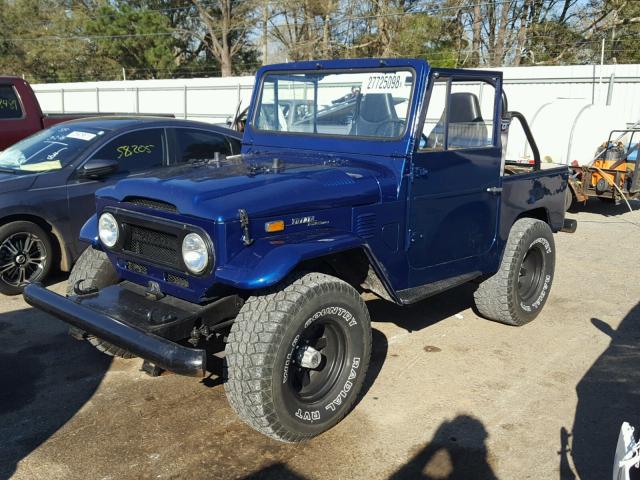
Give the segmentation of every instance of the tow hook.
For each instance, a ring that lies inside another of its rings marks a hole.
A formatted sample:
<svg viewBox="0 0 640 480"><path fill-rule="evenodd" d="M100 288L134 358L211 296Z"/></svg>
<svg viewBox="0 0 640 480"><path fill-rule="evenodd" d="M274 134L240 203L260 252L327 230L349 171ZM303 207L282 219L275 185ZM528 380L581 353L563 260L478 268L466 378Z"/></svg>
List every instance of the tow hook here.
<svg viewBox="0 0 640 480"><path fill-rule="evenodd" d="M98 292L98 288L92 286L85 288L82 287L82 283L86 280L84 279L80 279L74 283L73 287L73 291L76 296L86 296L95 294Z"/></svg>
<svg viewBox="0 0 640 480"><path fill-rule="evenodd" d="M159 300L165 296L161 291L159 283L154 281L149 281L147 287L145 291L145 296L152 300Z"/></svg>

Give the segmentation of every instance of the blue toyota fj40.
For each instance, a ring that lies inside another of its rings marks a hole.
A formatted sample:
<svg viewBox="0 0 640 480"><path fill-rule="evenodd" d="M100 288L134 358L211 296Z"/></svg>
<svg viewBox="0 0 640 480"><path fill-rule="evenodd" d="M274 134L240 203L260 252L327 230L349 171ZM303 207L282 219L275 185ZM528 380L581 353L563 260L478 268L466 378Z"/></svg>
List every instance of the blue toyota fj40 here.
<svg viewBox="0 0 640 480"><path fill-rule="evenodd" d="M482 316L510 325L523 325L538 316L550 293L555 263L554 232L575 230L575 223L564 220L568 167L541 169L537 149L522 115L507 110L500 72L437 69L418 59L364 59L294 63L268 66L258 71L241 154L225 157L211 152L211 158L142 178L128 178L97 192L97 213L84 227L80 237L91 243L71 273L67 298L34 284L25 289L27 302L71 324L74 333L110 355L143 357L148 365L186 375L205 375L208 345L217 338L226 342L224 368L226 394L234 410L248 425L280 441L301 441L317 435L339 422L353 405L365 378L371 353L370 317L360 292L368 291L399 305L410 304L468 281L476 281L475 303ZM530 166L510 164L503 153L511 119L521 121L537 162Z"/></svg>

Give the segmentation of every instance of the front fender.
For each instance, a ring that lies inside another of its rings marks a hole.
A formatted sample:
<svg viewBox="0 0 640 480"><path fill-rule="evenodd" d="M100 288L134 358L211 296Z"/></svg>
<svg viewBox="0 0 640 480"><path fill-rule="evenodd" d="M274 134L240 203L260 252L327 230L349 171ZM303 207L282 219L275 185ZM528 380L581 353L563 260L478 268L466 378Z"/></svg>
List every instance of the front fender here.
<svg viewBox="0 0 640 480"><path fill-rule="evenodd" d="M99 240L98 235L98 223L97 214L93 214L84 224L80 231L80 240L90 244L94 249L102 250Z"/></svg>
<svg viewBox="0 0 640 480"><path fill-rule="evenodd" d="M244 290L252 290L264 288L274 285L282 280L299 264L303 261L363 246L364 242L359 238L349 233L325 234L312 238L305 235L305 239L285 238L280 239L268 238L258 239L250 246L246 248L229 263L216 269L216 281Z"/></svg>

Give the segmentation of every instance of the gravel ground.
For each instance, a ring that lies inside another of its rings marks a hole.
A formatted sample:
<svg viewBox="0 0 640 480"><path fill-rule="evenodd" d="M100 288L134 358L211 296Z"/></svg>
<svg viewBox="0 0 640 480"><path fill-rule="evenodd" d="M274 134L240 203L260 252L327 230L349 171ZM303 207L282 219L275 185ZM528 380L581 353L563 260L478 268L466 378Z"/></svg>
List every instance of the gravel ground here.
<svg viewBox="0 0 640 480"><path fill-rule="evenodd" d="M374 356L363 397L352 413L333 430L303 445L281 444L259 435L239 421L227 404L217 371L204 381L173 375L151 378L140 372L141 360L113 360L67 336L64 324L27 306L20 297L0 297L0 478L33 479L258 478L289 479L398 479L402 478L609 479L619 424L625 419L640 428L640 241L640 213L595 203L570 216L580 221L576 234L557 234L557 269L550 299L537 321L518 329L480 319L472 310L472 289L466 285L405 309L368 297L374 328ZM65 279L59 278L51 288L62 293Z"/></svg>

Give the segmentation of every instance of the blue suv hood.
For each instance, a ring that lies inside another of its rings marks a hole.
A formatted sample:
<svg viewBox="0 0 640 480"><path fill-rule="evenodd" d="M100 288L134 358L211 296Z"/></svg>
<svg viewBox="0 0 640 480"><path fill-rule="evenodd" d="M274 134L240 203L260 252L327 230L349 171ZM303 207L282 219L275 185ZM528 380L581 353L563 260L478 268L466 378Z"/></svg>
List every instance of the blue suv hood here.
<svg viewBox="0 0 640 480"><path fill-rule="evenodd" d="M129 197L144 197L171 203L184 215L225 220L236 218L238 209L243 208L252 216L268 216L374 203L379 201L381 197L379 182L380 178L391 178L393 173L381 165L361 162L341 157L284 152L280 154L248 154L238 155L207 164L182 166L163 170L152 176L125 179L112 186L99 190L97 195L123 201Z"/></svg>

